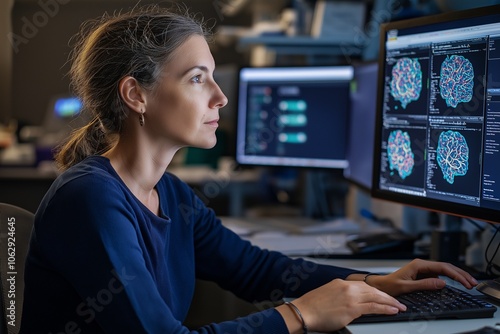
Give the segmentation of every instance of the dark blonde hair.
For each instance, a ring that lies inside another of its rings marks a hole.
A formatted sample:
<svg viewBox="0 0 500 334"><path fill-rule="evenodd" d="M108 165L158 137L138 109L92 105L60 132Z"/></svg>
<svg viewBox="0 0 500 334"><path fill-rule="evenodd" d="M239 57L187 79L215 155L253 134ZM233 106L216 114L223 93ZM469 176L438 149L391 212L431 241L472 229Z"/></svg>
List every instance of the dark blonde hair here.
<svg viewBox="0 0 500 334"><path fill-rule="evenodd" d="M128 110L122 101L118 89L120 80L126 76L133 76L145 90L153 90L157 84L162 69L176 49L191 36L199 35L209 39L210 33L202 19L197 19L184 8L184 14L179 14L180 8L175 10L153 6L137 7L127 12L113 15L105 15L100 19L86 22L77 36L77 42L70 56L71 64L70 74L71 86L76 94L83 101L84 111L91 121L86 125L74 131L66 143L59 147L55 156L58 167L64 170L79 162L89 155L100 154L111 148L117 135L121 133L124 121L128 115Z"/></svg>

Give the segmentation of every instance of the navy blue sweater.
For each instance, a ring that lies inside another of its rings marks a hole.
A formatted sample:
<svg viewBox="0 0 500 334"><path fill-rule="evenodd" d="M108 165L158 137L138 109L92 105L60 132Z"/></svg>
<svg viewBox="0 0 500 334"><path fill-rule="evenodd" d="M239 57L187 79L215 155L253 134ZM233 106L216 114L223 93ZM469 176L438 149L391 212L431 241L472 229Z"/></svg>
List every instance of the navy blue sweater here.
<svg viewBox="0 0 500 334"><path fill-rule="evenodd" d="M213 281L247 301L277 301L284 297L296 297L335 278L344 278L354 271L337 267L319 265L300 259L293 260L279 253L259 249L224 227L211 209L207 208L188 186L173 175L166 173L157 185L160 202L160 217L153 214L129 191L105 157L93 156L74 166L58 177L44 198L36 214L35 224L26 265L25 280L25 295L21 333L190 333L183 324L192 300L196 278ZM248 316L217 324L210 324L192 333L288 333L284 322L277 310L269 309Z"/></svg>

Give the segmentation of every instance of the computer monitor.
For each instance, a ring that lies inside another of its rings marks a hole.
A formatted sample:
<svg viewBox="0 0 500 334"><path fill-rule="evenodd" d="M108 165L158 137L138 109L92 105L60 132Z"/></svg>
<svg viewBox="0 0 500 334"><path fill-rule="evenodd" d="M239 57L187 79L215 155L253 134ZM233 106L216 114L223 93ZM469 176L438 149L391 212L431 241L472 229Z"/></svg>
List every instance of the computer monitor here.
<svg viewBox="0 0 500 334"><path fill-rule="evenodd" d="M43 126L45 132L59 132L66 129L71 124L79 117L82 109L82 103L80 99L74 96L57 96L52 98L49 104L42 127Z"/></svg>
<svg viewBox="0 0 500 334"><path fill-rule="evenodd" d="M346 145L348 130L349 98L349 88L353 75L353 66L331 66L327 67L284 67L262 68L242 68L239 72L239 84L236 153L236 160L239 164L247 165L310 167L343 169L348 166L346 155Z"/></svg>
<svg viewBox="0 0 500 334"><path fill-rule="evenodd" d="M373 180L372 196L457 216L468 217L491 222L499 222L500 208L500 5L382 24L380 31L380 49Z"/></svg>
<svg viewBox="0 0 500 334"><path fill-rule="evenodd" d="M43 123L41 125L41 134L37 141L37 145L41 147L54 147L58 145L67 138L71 131L82 126L86 123L87 119L84 115L81 114L83 107L81 100L75 96L65 95L59 95L50 99Z"/></svg>
<svg viewBox="0 0 500 334"><path fill-rule="evenodd" d="M354 64L354 78L351 86L349 128L347 148L347 153L348 167L344 169L344 177L362 189L367 192L371 191L372 185L373 153L373 146L375 126L376 103L377 87L378 65L376 62Z"/></svg>

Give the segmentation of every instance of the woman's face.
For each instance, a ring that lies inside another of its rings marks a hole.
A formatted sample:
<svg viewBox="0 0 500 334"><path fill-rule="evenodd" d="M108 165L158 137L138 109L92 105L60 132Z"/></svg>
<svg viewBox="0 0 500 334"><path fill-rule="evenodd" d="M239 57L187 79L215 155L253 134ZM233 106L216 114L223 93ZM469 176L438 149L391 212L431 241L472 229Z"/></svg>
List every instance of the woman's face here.
<svg viewBox="0 0 500 334"><path fill-rule="evenodd" d="M147 95L145 115L148 132L156 140L163 137L168 144L181 147L186 146L205 148L212 148L216 143L215 131L218 127L219 109L227 105L227 99L214 80L213 75L215 63L207 43L202 36L193 35L182 44L174 53L171 59L164 68L158 84L155 90Z"/></svg>

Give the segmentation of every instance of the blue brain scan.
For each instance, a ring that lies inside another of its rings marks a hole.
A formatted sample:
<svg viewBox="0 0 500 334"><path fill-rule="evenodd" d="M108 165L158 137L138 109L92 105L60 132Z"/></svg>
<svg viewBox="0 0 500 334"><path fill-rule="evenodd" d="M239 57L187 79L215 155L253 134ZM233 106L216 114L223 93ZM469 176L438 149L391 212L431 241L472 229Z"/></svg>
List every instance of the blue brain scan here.
<svg viewBox="0 0 500 334"><path fill-rule="evenodd" d="M462 56L453 55L450 57L448 55L441 65L440 76L440 82L439 84L441 97L446 101L447 106L455 108L460 102L468 102L472 99L474 71L472 63L466 58Z"/></svg>
<svg viewBox="0 0 500 334"><path fill-rule="evenodd" d="M412 152L410 138L409 134L400 130L395 130L390 133L387 145L387 150L389 165L391 170L396 170L400 176L403 180L411 174L413 169L414 163L414 153Z"/></svg>
<svg viewBox="0 0 500 334"><path fill-rule="evenodd" d="M468 170L469 150L466 140L460 132L449 130L440 134L437 149L437 162L443 173L443 177L449 184L453 184L455 176L462 176L466 174Z"/></svg>
<svg viewBox="0 0 500 334"><path fill-rule="evenodd" d="M417 59L413 59L405 57L397 61L392 70L392 79L390 83L390 91L395 100L400 101L403 109L411 102L419 99L422 87L422 73L421 66Z"/></svg>

